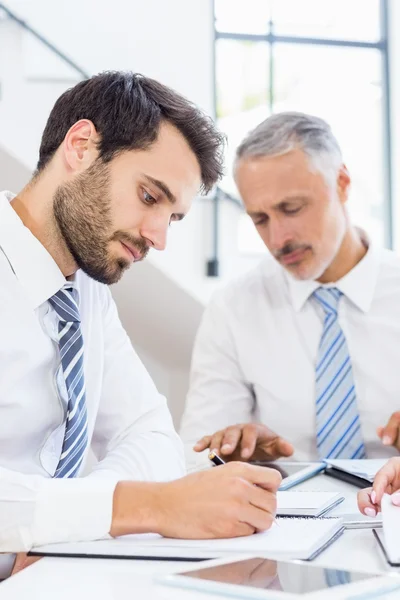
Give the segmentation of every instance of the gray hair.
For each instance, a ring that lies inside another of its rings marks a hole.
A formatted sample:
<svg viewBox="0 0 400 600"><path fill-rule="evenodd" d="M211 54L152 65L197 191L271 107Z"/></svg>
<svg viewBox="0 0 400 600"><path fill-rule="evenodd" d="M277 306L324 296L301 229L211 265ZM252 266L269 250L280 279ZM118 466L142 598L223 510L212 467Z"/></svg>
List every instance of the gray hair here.
<svg viewBox="0 0 400 600"><path fill-rule="evenodd" d="M321 118L298 112L282 112L273 115L266 119L250 132L237 148L235 167L240 159L246 158L283 155L297 148L301 149L309 157L311 167L319 172L326 178L327 182L333 184L336 180L337 174L343 162L341 150L337 141L333 134L329 125Z"/></svg>

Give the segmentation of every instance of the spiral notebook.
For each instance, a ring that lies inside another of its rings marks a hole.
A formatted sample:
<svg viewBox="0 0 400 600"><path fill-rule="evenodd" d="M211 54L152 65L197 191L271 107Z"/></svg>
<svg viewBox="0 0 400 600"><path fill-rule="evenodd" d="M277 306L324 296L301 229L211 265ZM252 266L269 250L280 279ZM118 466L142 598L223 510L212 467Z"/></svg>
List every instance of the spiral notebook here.
<svg viewBox="0 0 400 600"><path fill-rule="evenodd" d="M117 558L143 560L178 560L189 561L223 557L238 553L245 554L255 554L264 557L312 560L329 545L340 536L344 529L342 519L338 518L306 519L294 517L292 518L277 518L271 529L246 537L210 540L187 540L166 538L153 534L129 535L114 539L63 544L53 544L34 548L30 554L44 556L68 556L94 558Z"/></svg>

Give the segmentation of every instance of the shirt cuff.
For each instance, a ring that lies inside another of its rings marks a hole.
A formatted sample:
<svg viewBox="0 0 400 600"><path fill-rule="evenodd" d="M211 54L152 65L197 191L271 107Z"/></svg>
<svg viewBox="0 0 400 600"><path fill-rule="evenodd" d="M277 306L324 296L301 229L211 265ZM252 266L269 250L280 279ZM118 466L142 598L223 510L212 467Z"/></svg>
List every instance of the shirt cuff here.
<svg viewBox="0 0 400 600"><path fill-rule="evenodd" d="M34 521L32 529L32 546L58 542L95 540L106 536L110 531L112 519L113 499L116 482L111 480L99 479L78 478L76 479L62 479L44 480L39 490L36 503Z"/></svg>

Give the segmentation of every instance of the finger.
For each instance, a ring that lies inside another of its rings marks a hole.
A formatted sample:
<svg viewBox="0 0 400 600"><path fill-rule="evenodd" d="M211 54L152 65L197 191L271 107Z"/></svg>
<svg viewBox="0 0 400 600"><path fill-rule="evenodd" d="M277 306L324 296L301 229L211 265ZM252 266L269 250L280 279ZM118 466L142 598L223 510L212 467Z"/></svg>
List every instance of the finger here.
<svg viewBox="0 0 400 600"><path fill-rule="evenodd" d="M287 457L291 456L294 452L294 448L292 444L286 440L282 438L279 437L276 443L277 447L277 452L279 452L279 455L283 457Z"/></svg>
<svg viewBox="0 0 400 600"><path fill-rule="evenodd" d="M237 463L231 463L236 471L236 474L253 484L261 487L265 490L276 492L282 480L281 474L275 469L253 465L246 463L235 462Z"/></svg>
<svg viewBox="0 0 400 600"><path fill-rule="evenodd" d="M282 438L278 437L267 444L264 443L262 446L265 456L272 460L277 459L283 456L290 456L293 454L294 450L293 446L288 442Z"/></svg>
<svg viewBox="0 0 400 600"><path fill-rule="evenodd" d="M270 514L274 518L276 514L277 508L277 500L276 495L264 489L259 486L252 485L249 491L249 500L252 505Z"/></svg>
<svg viewBox="0 0 400 600"><path fill-rule="evenodd" d="M376 431L379 438L382 438L383 434L384 428L383 426L379 426Z"/></svg>
<svg viewBox="0 0 400 600"><path fill-rule="evenodd" d="M241 456L244 458L250 458L254 453L257 444L258 438L258 431L257 427L253 424L249 424L244 426L242 431L241 448Z"/></svg>
<svg viewBox="0 0 400 600"><path fill-rule="evenodd" d="M269 529L272 525L274 521L274 515L269 512L256 507L249 503L241 512L242 519L248 524L252 527L258 531L264 531Z"/></svg>
<svg viewBox="0 0 400 600"><path fill-rule="evenodd" d="M399 433L400 417L400 412L394 412L390 418L387 424L383 429L381 438L384 445L392 445L395 443Z"/></svg>
<svg viewBox="0 0 400 600"><path fill-rule="evenodd" d="M400 459L391 459L378 472L375 477L373 484L373 490L372 495L375 491L375 498L372 498L379 507L384 493L386 492L390 493L392 489L392 485L397 488L398 472L400 476Z"/></svg>
<svg viewBox="0 0 400 600"><path fill-rule="evenodd" d="M234 426L232 427L228 427L224 432L223 437L221 441L221 453L227 455L232 454L238 446L240 439L242 435L242 426Z"/></svg>
<svg viewBox="0 0 400 600"><path fill-rule="evenodd" d="M210 449L213 450L218 454L222 454L221 445L223 437L225 430L223 430L216 432L212 437L210 443Z"/></svg>
<svg viewBox="0 0 400 600"><path fill-rule="evenodd" d="M372 517L376 516L378 507L372 503L371 496L372 488L362 489L359 493L358 491L357 499L358 505L360 512L368 516Z"/></svg>
<svg viewBox="0 0 400 600"><path fill-rule="evenodd" d="M193 448L196 452L200 452L204 450L209 447L210 447L211 436L207 435L202 438L198 441L196 443L193 447Z"/></svg>

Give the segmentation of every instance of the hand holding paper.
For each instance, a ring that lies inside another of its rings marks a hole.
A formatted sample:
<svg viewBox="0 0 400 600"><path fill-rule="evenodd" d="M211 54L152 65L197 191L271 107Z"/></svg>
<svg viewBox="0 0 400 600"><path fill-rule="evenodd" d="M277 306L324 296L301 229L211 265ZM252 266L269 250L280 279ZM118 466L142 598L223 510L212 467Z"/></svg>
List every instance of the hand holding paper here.
<svg viewBox="0 0 400 600"><path fill-rule="evenodd" d="M391 496L390 500L393 505L400 507L400 462L400 458L395 457L389 460L377 473L371 488L366 488L358 493L358 504L360 511L369 516L374 517L381 509L382 498L385 493ZM400 516L400 508L399 509Z"/></svg>

